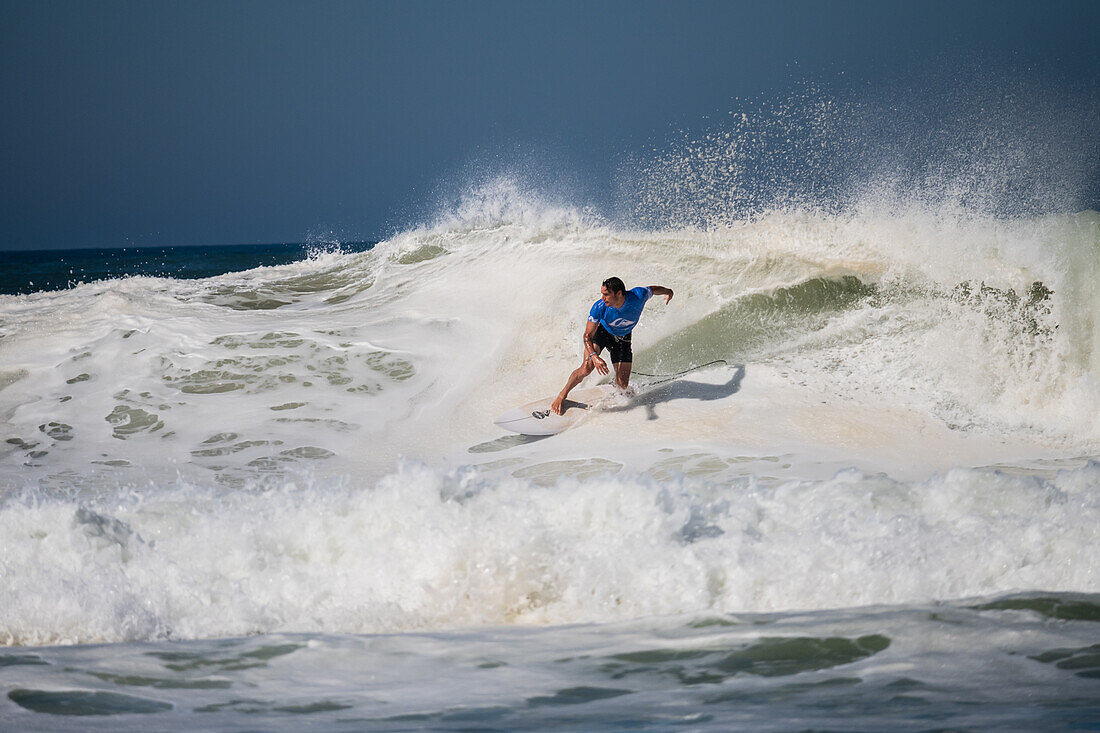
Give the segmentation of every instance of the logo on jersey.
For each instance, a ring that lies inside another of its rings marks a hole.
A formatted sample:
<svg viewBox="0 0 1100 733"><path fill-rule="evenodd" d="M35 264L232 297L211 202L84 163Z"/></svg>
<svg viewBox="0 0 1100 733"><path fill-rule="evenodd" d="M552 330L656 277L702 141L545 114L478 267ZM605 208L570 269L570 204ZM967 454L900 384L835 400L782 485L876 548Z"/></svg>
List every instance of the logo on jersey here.
<svg viewBox="0 0 1100 733"><path fill-rule="evenodd" d="M619 317L612 321L607 322L607 325L617 328L621 328L633 325L637 321L634 321Z"/></svg>

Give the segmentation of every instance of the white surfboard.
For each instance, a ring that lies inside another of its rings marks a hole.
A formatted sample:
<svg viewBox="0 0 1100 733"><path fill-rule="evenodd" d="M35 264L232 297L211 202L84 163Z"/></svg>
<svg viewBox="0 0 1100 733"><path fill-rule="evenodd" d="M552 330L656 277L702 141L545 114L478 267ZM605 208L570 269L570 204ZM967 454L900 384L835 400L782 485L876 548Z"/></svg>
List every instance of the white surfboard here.
<svg viewBox="0 0 1100 733"><path fill-rule="evenodd" d="M558 415L549 410L554 397L544 398L510 410L493 419L494 424L514 432L534 436L553 435L561 432L576 424L589 410L603 401L614 393L615 387L609 384L573 390L563 404L563 415Z"/></svg>

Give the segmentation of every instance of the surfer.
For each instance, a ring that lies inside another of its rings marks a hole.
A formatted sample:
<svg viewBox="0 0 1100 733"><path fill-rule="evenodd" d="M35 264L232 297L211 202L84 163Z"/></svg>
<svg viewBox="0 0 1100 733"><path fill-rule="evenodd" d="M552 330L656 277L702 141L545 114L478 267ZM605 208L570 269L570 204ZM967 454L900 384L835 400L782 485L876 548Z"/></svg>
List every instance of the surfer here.
<svg viewBox="0 0 1100 733"><path fill-rule="evenodd" d="M595 369L601 375L609 374L609 366L600 356L604 348L608 348L611 361L615 368L615 383L624 391L628 386L632 363L631 333L638 321L646 302L654 295L666 297L666 304L673 298L673 290L662 286L636 287L627 291L621 278L611 277L602 282L601 298L592 305L583 336L583 347L584 353L582 363L570 376L565 386L551 405L551 409L555 414L562 415L562 406L569 392Z"/></svg>

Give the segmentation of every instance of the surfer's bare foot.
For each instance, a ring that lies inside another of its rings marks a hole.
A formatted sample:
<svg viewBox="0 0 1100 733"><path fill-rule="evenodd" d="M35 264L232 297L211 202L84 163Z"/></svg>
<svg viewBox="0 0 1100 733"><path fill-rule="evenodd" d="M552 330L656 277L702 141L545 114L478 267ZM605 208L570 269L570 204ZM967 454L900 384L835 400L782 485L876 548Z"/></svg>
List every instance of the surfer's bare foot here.
<svg viewBox="0 0 1100 733"><path fill-rule="evenodd" d="M563 398L559 395L552 403L550 408L553 413L557 415L562 415L562 410Z"/></svg>

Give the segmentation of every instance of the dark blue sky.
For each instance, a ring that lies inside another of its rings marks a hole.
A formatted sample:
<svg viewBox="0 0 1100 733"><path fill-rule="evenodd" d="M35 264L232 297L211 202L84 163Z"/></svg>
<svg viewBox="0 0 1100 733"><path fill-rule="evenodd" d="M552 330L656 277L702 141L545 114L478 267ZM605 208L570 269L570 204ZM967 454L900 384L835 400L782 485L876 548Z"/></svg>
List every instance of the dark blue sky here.
<svg viewBox="0 0 1100 733"><path fill-rule="evenodd" d="M782 99L801 82L881 90L920 87L923 69L950 70L955 62L1001 75L1023 69L1087 95L1100 93L1100 2L355 2L191 2L0 2L0 249L299 241L331 232L346 240L375 239L432 216L442 191L457 191L471 171L510 167L531 152L550 179L577 181L576 204L607 204L616 169L626 157L758 100Z"/></svg>

